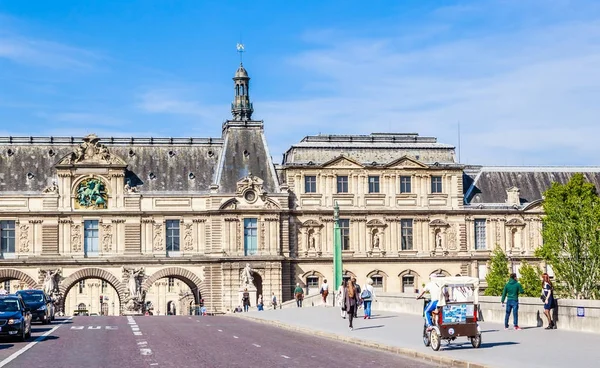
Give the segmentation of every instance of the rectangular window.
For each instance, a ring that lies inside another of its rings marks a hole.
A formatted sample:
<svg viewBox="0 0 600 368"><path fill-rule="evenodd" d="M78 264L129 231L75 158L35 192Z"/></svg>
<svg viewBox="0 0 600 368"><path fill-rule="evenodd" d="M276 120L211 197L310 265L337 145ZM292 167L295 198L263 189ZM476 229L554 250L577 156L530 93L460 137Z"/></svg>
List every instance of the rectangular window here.
<svg viewBox="0 0 600 368"><path fill-rule="evenodd" d="M99 247L98 228L99 220L84 220L84 253L86 257L91 256L97 256L99 252Z"/></svg>
<svg viewBox="0 0 600 368"><path fill-rule="evenodd" d="M180 220L166 220L166 248L167 252L180 252Z"/></svg>
<svg viewBox="0 0 600 368"><path fill-rule="evenodd" d="M317 186L316 181L316 176L305 176L305 193L316 193Z"/></svg>
<svg viewBox="0 0 600 368"><path fill-rule="evenodd" d="M400 179L400 193L411 193L411 177L409 176L401 176Z"/></svg>
<svg viewBox="0 0 600 368"><path fill-rule="evenodd" d="M4 290L9 294L11 293L10 282L10 280L6 280L6 282L5 280L3 284Z"/></svg>
<svg viewBox="0 0 600 368"><path fill-rule="evenodd" d="M375 275L371 277L373 283L372 287L382 289L383 287L383 276L379 275Z"/></svg>
<svg viewBox="0 0 600 368"><path fill-rule="evenodd" d="M79 294L83 294L85 286L85 280L80 280L78 284Z"/></svg>
<svg viewBox="0 0 600 368"><path fill-rule="evenodd" d="M431 193L442 193L442 177L440 176L432 176L431 179Z"/></svg>
<svg viewBox="0 0 600 368"><path fill-rule="evenodd" d="M475 219L474 221L475 239L475 249L478 250L485 250L486 248L486 220L484 219Z"/></svg>
<svg viewBox="0 0 600 368"><path fill-rule="evenodd" d="M319 278L314 276L310 276L308 277L307 278L307 287L310 288L318 288L320 287L319 282Z"/></svg>
<svg viewBox="0 0 600 368"><path fill-rule="evenodd" d="M257 254L257 218L245 218L244 221L244 247L245 255L252 255Z"/></svg>
<svg viewBox="0 0 600 368"><path fill-rule="evenodd" d="M348 193L348 176L337 176L337 193Z"/></svg>
<svg viewBox="0 0 600 368"><path fill-rule="evenodd" d="M349 237L350 233L350 220L348 219L339 219L338 222L339 228L340 226L341 236L342 246L342 250L350 250L350 241Z"/></svg>
<svg viewBox="0 0 600 368"><path fill-rule="evenodd" d="M168 292L174 292L175 282L173 277L169 277L168 280Z"/></svg>
<svg viewBox="0 0 600 368"><path fill-rule="evenodd" d="M379 180L379 176L370 176L368 177L369 187L369 193L379 193L380 191Z"/></svg>
<svg viewBox="0 0 600 368"><path fill-rule="evenodd" d="M0 256L10 255L14 255L15 251L15 220L2 220L0 223L0 241L1 245Z"/></svg>
<svg viewBox="0 0 600 368"><path fill-rule="evenodd" d="M106 292L108 285L107 281L103 280L101 280L101 291L103 294L106 293Z"/></svg>
<svg viewBox="0 0 600 368"><path fill-rule="evenodd" d="M401 219L401 250L413 250L413 219Z"/></svg>
<svg viewBox="0 0 600 368"><path fill-rule="evenodd" d="M410 275L406 275L402 277L402 292L407 293L414 293L414 276Z"/></svg>

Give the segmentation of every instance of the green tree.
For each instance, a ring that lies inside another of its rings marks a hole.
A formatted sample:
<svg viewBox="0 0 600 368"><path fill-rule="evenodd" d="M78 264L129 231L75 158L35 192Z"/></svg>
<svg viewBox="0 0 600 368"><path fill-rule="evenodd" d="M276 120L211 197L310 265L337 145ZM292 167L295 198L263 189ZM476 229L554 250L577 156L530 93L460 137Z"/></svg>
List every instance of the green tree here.
<svg viewBox="0 0 600 368"><path fill-rule="evenodd" d="M520 269L520 275L519 280L524 290L524 296L531 297L537 297L541 295L541 275L542 273L539 267L530 264L526 262L523 262Z"/></svg>
<svg viewBox="0 0 600 368"><path fill-rule="evenodd" d="M546 191L543 206L545 213L543 220L543 245L536 250L536 255L546 261L553 269L557 279L561 281L570 297L578 299L587 299L598 298L600 293L600 201L595 186L587 181L582 174L575 174L568 183L564 184L555 183Z"/></svg>
<svg viewBox="0 0 600 368"><path fill-rule="evenodd" d="M490 262L490 269L486 277L487 287L485 290L484 295L489 296L501 296L503 289L510 276L507 257L500 247L497 246L493 252Z"/></svg>

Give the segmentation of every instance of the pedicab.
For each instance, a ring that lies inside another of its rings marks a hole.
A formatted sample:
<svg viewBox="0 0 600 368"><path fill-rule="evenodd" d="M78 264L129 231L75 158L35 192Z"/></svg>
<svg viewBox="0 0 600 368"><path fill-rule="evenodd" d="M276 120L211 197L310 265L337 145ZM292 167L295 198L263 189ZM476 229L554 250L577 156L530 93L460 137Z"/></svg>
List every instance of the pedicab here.
<svg viewBox="0 0 600 368"><path fill-rule="evenodd" d="M445 340L448 344L460 337L464 337L468 338L474 348L479 348L481 344L481 331L478 322L478 316L479 306L478 302L479 286L479 279L473 277L458 276L454 277L440 277L434 278L431 282L435 284L441 292L438 296L438 304L432 318L433 325L428 328L425 318L425 309L429 300L425 300L423 310L423 316L425 321L423 329L423 341L425 346L430 346L435 351L439 350L441 345L441 341Z"/></svg>

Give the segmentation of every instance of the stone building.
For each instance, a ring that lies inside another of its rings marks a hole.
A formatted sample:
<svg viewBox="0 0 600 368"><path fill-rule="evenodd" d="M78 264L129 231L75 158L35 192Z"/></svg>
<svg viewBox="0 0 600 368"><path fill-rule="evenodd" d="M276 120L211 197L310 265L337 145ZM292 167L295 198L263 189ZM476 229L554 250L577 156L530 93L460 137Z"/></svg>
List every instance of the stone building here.
<svg viewBox="0 0 600 368"><path fill-rule="evenodd" d="M507 168L466 166L456 162L454 147L417 134L323 135L306 137L288 149L281 164L273 164L263 131L264 122L252 120L253 106L250 100L248 74L241 64L234 76L234 100L231 107L232 119L223 123L221 138L100 138L92 134L85 137L0 137L0 287L14 289L49 287L66 315L85 304L90 310L108 314L140 311L138 302L150 303L163 315L174 307L178 314L186 314L202 300L210 311L227 311L239 304L242 288L251 288L252 295L277 296L279 300L290 300L293 286L298 282L310 293L317 292L323 279L332 277L333 204L340 206L345 276L356 276L361 284L371 277L379 290L413 292L433 272L484 277L491 250L497 245L506 250L516 270L522 260L533 260L533 251L541 242L541 196L552 181L565 182L575 172L584 172L597 186L600 182L600 168ZM48 281L51 269L60 271L54 284ZM252 276L245 285L242 279L245 265Z"/></svg>

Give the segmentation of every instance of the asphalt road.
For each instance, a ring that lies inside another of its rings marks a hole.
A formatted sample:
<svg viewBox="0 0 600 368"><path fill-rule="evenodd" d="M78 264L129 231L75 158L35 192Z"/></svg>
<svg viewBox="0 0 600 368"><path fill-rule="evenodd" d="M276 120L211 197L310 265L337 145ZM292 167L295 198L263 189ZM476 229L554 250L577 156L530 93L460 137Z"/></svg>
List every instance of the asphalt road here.
<svg viewBox="0 0 600 368"><path fill-rule="evenodd" d="M7 340L0 341L0 367L47 367L51 368L110 367L171 367L175 368L196 367L330 367L433 367L428 363L392 354L285 330L232 317L142 316L136 317L75 317L71 320L59 320L51 325L33 325L33 336L28 342L20 343Z"/></svg>

